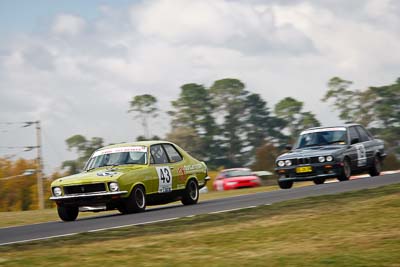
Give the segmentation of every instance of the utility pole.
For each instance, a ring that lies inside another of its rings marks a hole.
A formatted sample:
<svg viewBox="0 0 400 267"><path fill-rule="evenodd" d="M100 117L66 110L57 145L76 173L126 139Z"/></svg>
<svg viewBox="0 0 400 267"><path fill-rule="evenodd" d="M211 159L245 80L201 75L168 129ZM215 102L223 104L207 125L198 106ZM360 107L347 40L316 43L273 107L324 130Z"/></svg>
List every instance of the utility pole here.
<svg viewBox="0 0 400 267"><path fill-rule="evenodd" d="M43 174L42 155L41 132L41 128L40 121L39 120L35 121L15 122L10 122L0 123L1 124L7 124L5 125L14 124L23 124L22 128L29 127L36 124L36 140L37 144L36 146L14 147L6 147L9 148L24 148L24 151L30 151L34 149L37 149L36 165L36 170L31 169L25 170L22 174L8 177L1 179L0 180L6 180L19 177L32 175L33 173L37 173L37 185L38 205L38 209L44 209L44 201L43 178Z"/></svg>
<svg viewBox="0 0 400 267"><path fill-rule="evenodd" d="M41 129L40 122L39 120L33 123L37 124L36 125L37 148L37 168L36 172L37 176L37 180L38 200L38 207L40 210L44 209L44 205L43 186L42 167L42 163L41 142Z"/></svg>

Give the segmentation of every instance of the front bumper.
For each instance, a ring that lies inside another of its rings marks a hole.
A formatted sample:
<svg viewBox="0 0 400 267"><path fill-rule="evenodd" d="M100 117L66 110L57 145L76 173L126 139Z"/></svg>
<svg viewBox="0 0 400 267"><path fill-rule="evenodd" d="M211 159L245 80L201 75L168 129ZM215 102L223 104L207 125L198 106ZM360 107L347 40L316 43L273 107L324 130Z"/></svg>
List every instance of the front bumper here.
<svg viewBox="0 0 400 267"><path fill-rule="evenodd" d="M261 183L259 182L255 182L248 181L244 182L238 182L235 184L229 184L225 183L224 186L224 190L238 189L243 188L248 188L261 186Z"/></svg>
<svg viewBox="0 0 400 267"><path fill-rule="evenodd" d="M342 171L342 163L333 163L331 164L320 164L302 165L279 168L276 168L275 170L278 176L278 181L311 181L317 179L323 179L336 178L341 175ZM304 173L300 173L296 172L296 167L304 167L307 166L311 166L312 170L311 172Z"/></svg>
<svg viewBox="0 0 400 267"><path fill-rule="evenodd" d="M80 206L98 204L107 204L114 201L119 201L123 195L127 194L129 191L119 191L115 192L98 192L79 194L75 194L56 197L53 196L49 199L54 201L58 204L67 205L75 205Z"/></svg>

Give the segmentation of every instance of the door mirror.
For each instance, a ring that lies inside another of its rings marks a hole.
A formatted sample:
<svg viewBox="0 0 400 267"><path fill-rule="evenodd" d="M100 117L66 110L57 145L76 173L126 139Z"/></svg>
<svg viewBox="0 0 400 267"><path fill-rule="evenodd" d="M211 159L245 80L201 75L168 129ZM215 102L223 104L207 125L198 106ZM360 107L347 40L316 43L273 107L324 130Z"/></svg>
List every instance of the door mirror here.
<svg viewBox="0 0 400 267"><path fill-rule="evenodd" d="M351 139L351 145L354 144L359 143L359 138L355 138Z"/></svg>
<svg viewBox="0 0 400 267"><path fill-rule="evenodd" d="M288 144L286 144L285 147L285 149L289 151L292 150L292 145Z"/></svg>

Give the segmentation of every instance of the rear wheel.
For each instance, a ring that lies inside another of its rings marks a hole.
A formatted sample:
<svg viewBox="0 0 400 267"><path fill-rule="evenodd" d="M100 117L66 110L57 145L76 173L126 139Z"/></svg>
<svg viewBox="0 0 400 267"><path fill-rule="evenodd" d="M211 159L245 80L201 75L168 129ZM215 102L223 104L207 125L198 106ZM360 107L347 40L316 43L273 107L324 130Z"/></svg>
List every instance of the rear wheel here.
<svg viewBox="0 0 400 267"><path fill-rule="evenodd" d="M181 199L182 204L187 205L195 204L198 202L199 194L199 189L196 180L192 179L187 183L187 184Z"/></svg>
<svg viewBox="0 0 400 267"><path fill-rule="evenodd" d="M146 200L145 191L143 187L141 186L135 186L130 195L118 208L119 211L124 214L128 214L142 212L145 210L146 206Z"/></svg>
<svg viewBox="0 0 400 267"><path fill-rule="evenodd" d="M351 170L350 161L346 158L345 160L344 158L342 170L340 176L338 178L339 181L345 181L349 180L349 179L351 175Z"/></svg>
<svg viewBox="0 0 400 267"><path fill-rule="evenodd" d="M318 178L313 180L314 184L318 185L319 184L323 184L325 182L325 178Z"/></svg>
<svg viewBox="0 0 400 267"><path fill-rule="evenodd" d="M57 206L57 209L59 217L64 221L75 221L79 213L79 208L75 206Z"/></svg>
<svg viewBox="0 0 400 267"><path fill-rule="evenodd" d="M374 158L373 163L369 171L370 176L379 176L381 172L382 168L382 161L378 155L377 154Z"/></svg>
<svg viewBox="0 0 400 267"><path fill-rule="evenodd" d="M281 189L290 189L293 185L293 181L279 181L278 179L278 184Z"/></svg>

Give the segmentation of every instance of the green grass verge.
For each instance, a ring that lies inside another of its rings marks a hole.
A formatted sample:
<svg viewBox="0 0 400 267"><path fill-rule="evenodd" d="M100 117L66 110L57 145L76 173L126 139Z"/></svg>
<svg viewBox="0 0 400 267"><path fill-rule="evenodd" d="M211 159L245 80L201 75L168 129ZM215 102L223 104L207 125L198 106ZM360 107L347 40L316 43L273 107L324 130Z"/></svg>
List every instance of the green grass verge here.
<svg viewBox="0 0 400 267"><path fill-rule="evenodd" d="M171 221L91 233L87 233L63 238L0 247L0 266L97 266L101 265L144 266L320 266L399 266L400 244L400 184L378 188L334 195L314 197L284 202L256 208L217 214L195 216Z"/></svg>

